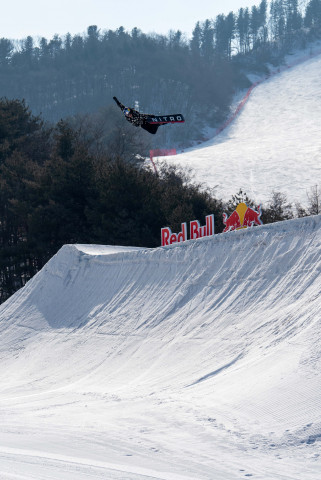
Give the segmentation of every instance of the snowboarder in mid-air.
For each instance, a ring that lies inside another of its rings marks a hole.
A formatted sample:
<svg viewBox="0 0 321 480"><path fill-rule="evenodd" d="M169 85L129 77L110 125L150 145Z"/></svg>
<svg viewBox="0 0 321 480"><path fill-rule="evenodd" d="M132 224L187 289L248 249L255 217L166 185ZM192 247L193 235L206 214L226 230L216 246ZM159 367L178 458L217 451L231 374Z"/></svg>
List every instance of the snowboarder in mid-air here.
<svg viewBox="0 0 321 480"><path fill-rule="evenodd" d="M163 116L140 113L139 111L126 107L115 97L113 97L116 103L122 111L129 122L138 127L140 126L147 131L152 134L156 133L160 125L172 123L182 123L185 121L183 115L179 114L175 114Z"/></svg>

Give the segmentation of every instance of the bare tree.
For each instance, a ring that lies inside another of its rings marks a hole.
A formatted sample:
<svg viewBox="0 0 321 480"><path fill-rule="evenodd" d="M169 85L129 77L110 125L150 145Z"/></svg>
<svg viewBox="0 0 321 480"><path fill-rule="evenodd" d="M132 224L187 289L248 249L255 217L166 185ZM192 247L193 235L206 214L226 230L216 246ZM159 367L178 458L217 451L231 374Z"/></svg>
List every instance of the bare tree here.
<svg viewBox="0 0 321 480"><path fill-rule="evenodd" d="M311 193L307 193L308 201L309 202L308 207L308 211L310 215L317 215L321 213L321 197L319 189L317 185L311 187L310 192Z"/></svg>

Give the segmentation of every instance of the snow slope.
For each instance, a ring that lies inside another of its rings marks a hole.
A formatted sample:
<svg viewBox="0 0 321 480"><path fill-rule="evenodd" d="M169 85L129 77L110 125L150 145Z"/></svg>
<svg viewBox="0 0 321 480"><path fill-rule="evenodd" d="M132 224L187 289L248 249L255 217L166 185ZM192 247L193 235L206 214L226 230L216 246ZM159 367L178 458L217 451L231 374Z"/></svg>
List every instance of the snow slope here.
<svg viewBox="0 0 321 480"><path fill-rule="evenodd" d="M235 120L217 136L202 145L173 157L167 157L168 161L191 168L194 172L196 180L215 189L218 197L227 200L242 188L254 201L267 203L273 190L283 192L291 203L307 204L307 194L314 185L321 185L321 85L320 78L321 64L320 45L315 44L311 50L287 58L288 65L294 67L286 69L264 81L254 88L248 100ZM312 57L305 62L297 64L302 56L307 59L310 53Z"/></svg>
<svg viewBox="0 0 321 480"><path fill-rule="evenodd" d="M165 248L145 249L75 245L65 245L30 282L0 307L0 480L117 480L237 480L248 477L257 480L319 480L321 476L321 291L321 215L219 235Z"/></svg>

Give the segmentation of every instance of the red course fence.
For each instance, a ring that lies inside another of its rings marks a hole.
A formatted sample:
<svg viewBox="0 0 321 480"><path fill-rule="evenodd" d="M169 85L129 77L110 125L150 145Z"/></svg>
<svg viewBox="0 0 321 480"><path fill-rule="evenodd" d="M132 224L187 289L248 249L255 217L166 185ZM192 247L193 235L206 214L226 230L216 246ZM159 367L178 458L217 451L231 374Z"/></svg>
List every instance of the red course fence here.
<svg viewBox="0 0 321 480"><path fill-rule="evenodd" d="M153 165L154 169L157 175L157 169L155 164L153 160L154 157L165 156L176 155L177 152L176 149L153 149L155 150L150 150L150 159Z"/></svg>

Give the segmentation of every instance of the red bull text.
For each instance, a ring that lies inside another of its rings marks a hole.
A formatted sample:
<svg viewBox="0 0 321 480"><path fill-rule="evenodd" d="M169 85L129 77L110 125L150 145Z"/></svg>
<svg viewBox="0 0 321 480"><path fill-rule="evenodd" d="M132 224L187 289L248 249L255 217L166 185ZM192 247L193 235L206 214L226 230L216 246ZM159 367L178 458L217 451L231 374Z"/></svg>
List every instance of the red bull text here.
<svg viewBox="0 0 321 480"><path fill-rule="evenodd" d="M214 215L212 214L207 216L206 217L206 222L204 226L201 226L198 220L194 220L190 222L190 234L189 236L191 240L214 235ZM179 243L188 240L187 235L187 224L182 222L181 227L181 231L178 233L172 233L171 228L167 227L161 229L161 246L166 246L171 245L175 243Z"/></svg>
<svg viewBox="0 0 321 480"><path fill-rule="evenodd" d="M244 203L240 203L236 208L236 210L228 217L226 213L223 214L223 222L225 226L223 232L226 232L251 227L255 225L262 225L261 214L261 208L259 205L257 211L249 207Z"/></svg>

